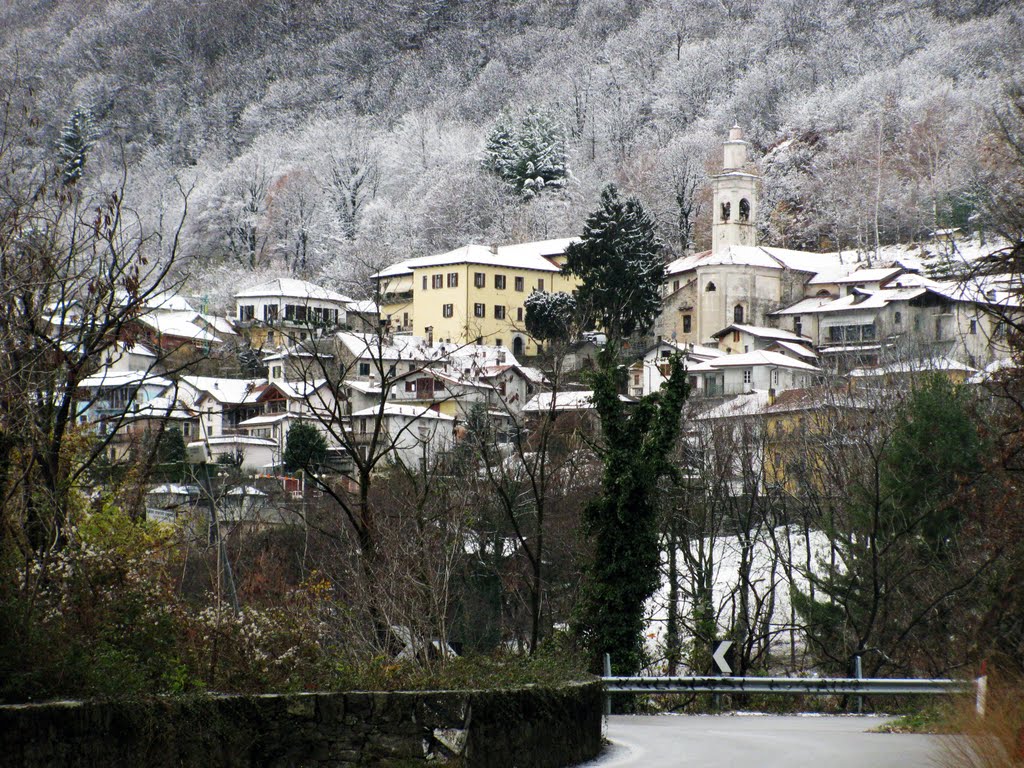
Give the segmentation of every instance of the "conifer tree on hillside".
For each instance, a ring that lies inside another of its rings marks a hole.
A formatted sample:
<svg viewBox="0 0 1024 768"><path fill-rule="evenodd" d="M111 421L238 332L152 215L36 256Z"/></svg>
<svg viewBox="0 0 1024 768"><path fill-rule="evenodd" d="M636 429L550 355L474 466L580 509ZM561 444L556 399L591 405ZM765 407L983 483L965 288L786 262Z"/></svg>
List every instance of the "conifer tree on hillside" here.
<svg viewBox="0 0 1024 768"><path fill-rule="evenodd" d="M551 116L536 110L529 110L522 119L516 121L508 114L503 115L487 136L483 164L484 169L496 175L508 184L516 194L527 200L537 197L545 190L558 190L564 188L569 175L565 135L561 127Z"/></svg>
<svg viewBox="0 0 1024 768"><path fill-rule="evenodd" d="M566 251L566 271L583 281L576 295L579 306L590 309L611 338L618 338L647 330L653 322L660 308L660 286L664 277L664 266L660 257L662 244L656 234L653 220L636 197L620 198L616 187L609 183L601 193L601 206L587 218L582 240L569 246Z"/></svg>
<svg viewBox="0 0 1024 768"><path fill-rule="evenodd" d="M62 182L66 185L74 184L80 179L84 171L87 155L94 142L95 136L91 112L87 108L77 107L64 125L57 146L57 154L60 165Z"/></svg>

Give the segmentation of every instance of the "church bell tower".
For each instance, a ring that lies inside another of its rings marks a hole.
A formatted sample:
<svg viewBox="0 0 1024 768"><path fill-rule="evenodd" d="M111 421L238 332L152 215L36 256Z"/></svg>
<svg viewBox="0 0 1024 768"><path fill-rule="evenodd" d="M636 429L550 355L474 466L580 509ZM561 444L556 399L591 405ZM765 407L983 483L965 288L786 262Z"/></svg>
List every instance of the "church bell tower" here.
<svg viewBox="0 0 1024 768"><path fill-rule="evenodd" d="M713 206L712 249L715 254L732 245L756 246L756 234L755 225L757 210L757 188L758 176L747 171L749 143L744 140L741 128L737 125L730 130L728 140L724 142L724 165L722 173L713 177L712 182L714 202Z"/></svg>

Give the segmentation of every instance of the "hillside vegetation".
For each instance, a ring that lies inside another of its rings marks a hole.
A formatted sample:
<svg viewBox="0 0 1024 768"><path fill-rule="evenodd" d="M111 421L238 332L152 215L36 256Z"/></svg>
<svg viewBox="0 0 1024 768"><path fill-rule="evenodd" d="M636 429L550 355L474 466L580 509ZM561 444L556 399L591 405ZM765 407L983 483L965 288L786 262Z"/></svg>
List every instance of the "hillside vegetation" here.
<svg viewBox="0 0 1024 768"><path fill-rule="evenodd" d="M33 120L27 137L39 159L52 152L64 124L78 106L90 110L95 138L84 179L95 186L128 164L130 201L153 227L174 208L173 178L191 189L186 246L195 263L193 289L218 296L216 285L244 283L246 273L274 268L359 286L365 267L478 241L494 242L575 234L603 184L611 180L646 200L673 251L708 243L704 178L719 160L718 145L733 122L743 126L765 173L762 240L792 247L860 247L919 238L939 227L966 226L1000 169L986 146L1006 90L1024 58L1023 11L1008 0L819 0L522 0L381 0L377 2L266 0L8 0L0 11L0 73L8 101L27 104ZM525 199L483 167L485 139L504 111L513 120L535 109L553 121L568 158L569 181Z"/></svg>

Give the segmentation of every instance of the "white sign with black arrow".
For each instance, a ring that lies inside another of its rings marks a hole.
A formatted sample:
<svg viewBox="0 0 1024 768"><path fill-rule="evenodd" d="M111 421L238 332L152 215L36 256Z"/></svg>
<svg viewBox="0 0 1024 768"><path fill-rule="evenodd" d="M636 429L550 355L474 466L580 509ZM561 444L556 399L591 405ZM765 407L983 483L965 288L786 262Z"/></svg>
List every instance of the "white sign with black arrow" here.
<svg viewBox="0 0 1024 768"><path fill-rule="evenodd" d="M726 661L725 656L734 643L732 640L724 640L719 642L713 654L712 658L721 673L725 675L731 675L732 669L728 662Z"/></svg>

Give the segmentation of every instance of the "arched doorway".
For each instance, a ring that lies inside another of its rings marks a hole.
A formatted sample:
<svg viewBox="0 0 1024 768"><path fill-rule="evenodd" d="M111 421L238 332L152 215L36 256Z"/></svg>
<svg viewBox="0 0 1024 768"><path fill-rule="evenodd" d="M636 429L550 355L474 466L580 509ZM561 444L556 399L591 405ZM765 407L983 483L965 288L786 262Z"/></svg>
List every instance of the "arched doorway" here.
<svg viewBox="0 0 1024 768"><path fill-rule="evenodd" d="M523 354L524 348L524 343L522 337L516 335L513 339L513 353L515 356L519 356Z"/></svg>

